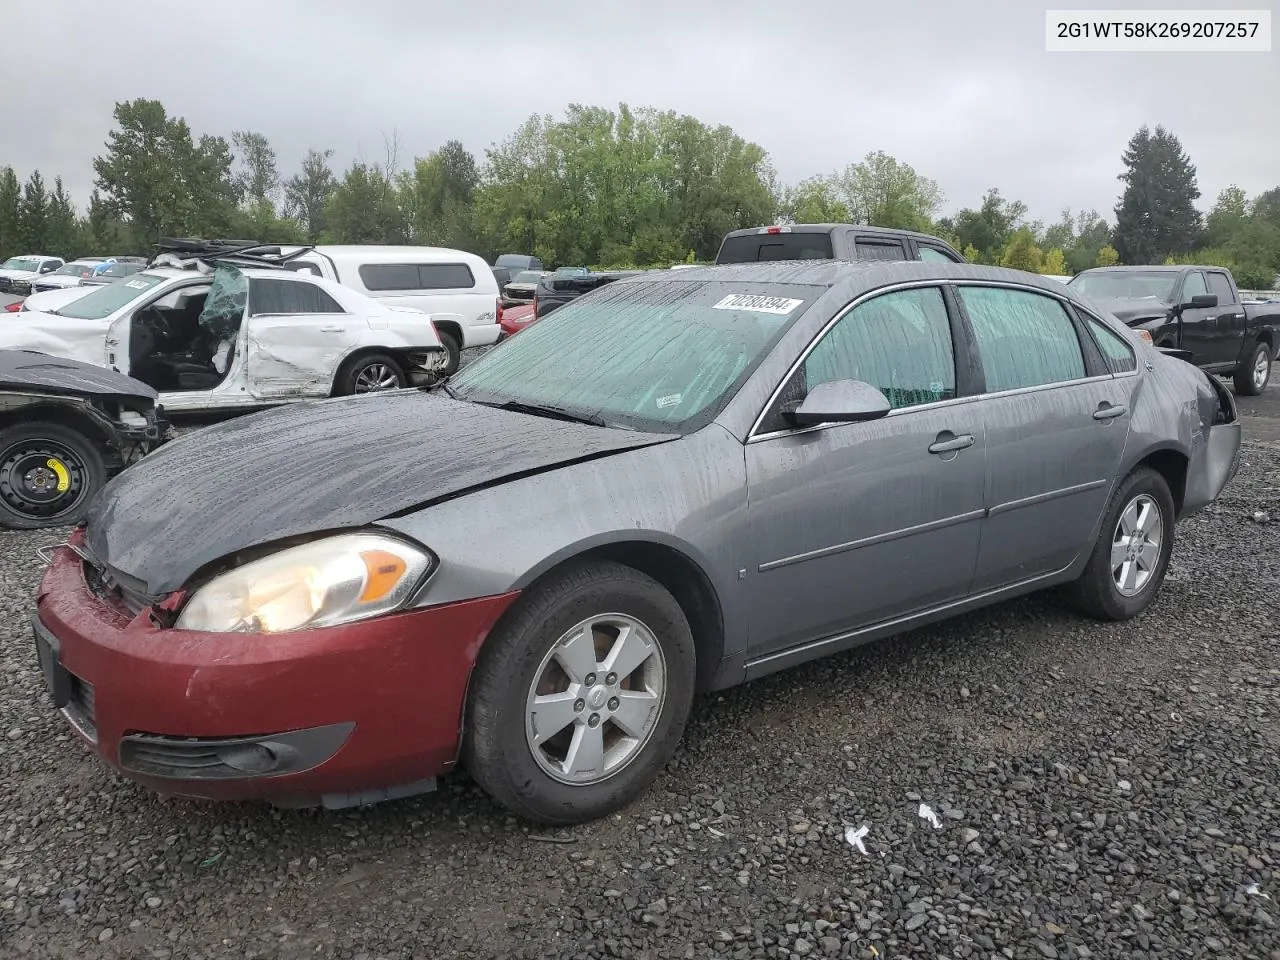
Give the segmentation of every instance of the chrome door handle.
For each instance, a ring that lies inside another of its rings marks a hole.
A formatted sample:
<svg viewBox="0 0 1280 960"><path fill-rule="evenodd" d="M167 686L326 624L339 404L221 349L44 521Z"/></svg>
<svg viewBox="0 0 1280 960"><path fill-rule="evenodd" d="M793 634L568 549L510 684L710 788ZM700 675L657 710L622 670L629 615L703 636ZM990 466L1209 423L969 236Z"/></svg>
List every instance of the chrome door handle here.
<svg viewBox="0 0 1280 960"><path fill-rule="evenodd" d="M320 328L320 332L333 333L339 333L343 331L343 327L339 326L327 326Z"/></svg>
<svg viewBox="0 0 1280 960"><path fill-rule="evenodd" d="M971 435L953 436L949 439L940 439L931 444L928 449L931 454L939 454L961 450L974 444L975 438Z"/></svg>
<svg viewBox="0 0 1280 960"><path fill-rule="evenodd" d="M1123 405L1114 405L1106 404L1100 406L1093 414L1094 420L1107 420L1123 416L1127 411L1127 407Z"/></svg>

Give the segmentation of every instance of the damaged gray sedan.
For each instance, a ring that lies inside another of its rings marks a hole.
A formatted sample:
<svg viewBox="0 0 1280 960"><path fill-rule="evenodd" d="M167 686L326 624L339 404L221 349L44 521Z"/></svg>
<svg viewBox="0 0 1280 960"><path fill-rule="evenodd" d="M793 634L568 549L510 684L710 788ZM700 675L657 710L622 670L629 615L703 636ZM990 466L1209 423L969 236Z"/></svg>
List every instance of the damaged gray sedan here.
<svg viewBox="0 0 1280 960"><path fill-rule="evenodd" d="M296 404L206 429L165 446L113 481L45 573L33 623L51 696L84 741L124 774L167 794L340 807L423 792L460 761L494 798L523 817L560 824L600 817L638 796L659 773L682 735L693 697L1021 594L1063 584L1086 615L1124 621L1150 606L1165 576L1178 522L1218 497L1239 462L1240 427L1231 395L1207 374L1140 341L1057 282L1010 270L944 263L808 262L741 265L656 273L620 281L566 306L434 388Z"/></svg>

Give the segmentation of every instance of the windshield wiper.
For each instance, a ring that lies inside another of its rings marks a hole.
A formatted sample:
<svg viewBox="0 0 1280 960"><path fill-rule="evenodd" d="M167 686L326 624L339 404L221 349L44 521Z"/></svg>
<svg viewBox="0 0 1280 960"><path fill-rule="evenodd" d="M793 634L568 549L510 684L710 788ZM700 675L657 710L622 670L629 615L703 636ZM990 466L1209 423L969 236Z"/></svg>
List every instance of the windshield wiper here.
<svg viewBox="0 0 1280 960"><path fill-rule="evenodd" d="M558 419L600 427L608 427L607 423L600 417L589 414L577 414L555 406L534 404L517 401L505 401L507 402L485 404L499 409Z"/></svg>

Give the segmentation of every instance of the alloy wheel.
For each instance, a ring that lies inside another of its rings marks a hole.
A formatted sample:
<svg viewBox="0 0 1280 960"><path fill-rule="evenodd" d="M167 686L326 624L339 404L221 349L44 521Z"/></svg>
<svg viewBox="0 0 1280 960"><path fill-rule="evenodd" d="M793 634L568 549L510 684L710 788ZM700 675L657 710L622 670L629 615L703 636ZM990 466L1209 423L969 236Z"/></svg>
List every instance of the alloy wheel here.
<svg viewBox="0 0 1280 960"><path fill-rule="evenodd" d="M644 750L660 718L667 691L666 665L662 650L651 630L638 619L624 614L612 613L586 618L567 631L550 649L536 671L526 701L526 742L539 767L553 779L576 787L598 783L618 773Z"/></svg>
<svg viewBox="0 0 1280 960"><path fill-rule="evenodd" d="M1142 493L1130 501L1121 513L1114 532L1111 550L1111 566L1114 583L1119 593L1126 597L1135 596L1143 591L1152 579L1160 561L1163 538L1163 525L1160 507L1152 497Z"/></svg>

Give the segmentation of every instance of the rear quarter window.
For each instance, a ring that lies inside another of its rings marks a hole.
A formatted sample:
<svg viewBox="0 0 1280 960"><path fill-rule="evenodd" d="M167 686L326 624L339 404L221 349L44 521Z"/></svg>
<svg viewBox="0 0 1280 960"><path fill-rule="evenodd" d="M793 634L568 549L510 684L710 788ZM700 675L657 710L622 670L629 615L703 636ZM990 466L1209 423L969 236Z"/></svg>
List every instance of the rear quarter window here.
<svg viewBox="0 0 1280 960"><path fill-rule="evenodd" d="M365 289L374 292L405 291L447 289L473 289L476 284L474 276L466 263L433 263L429 264L364 264L357 269Z"/></svg>

